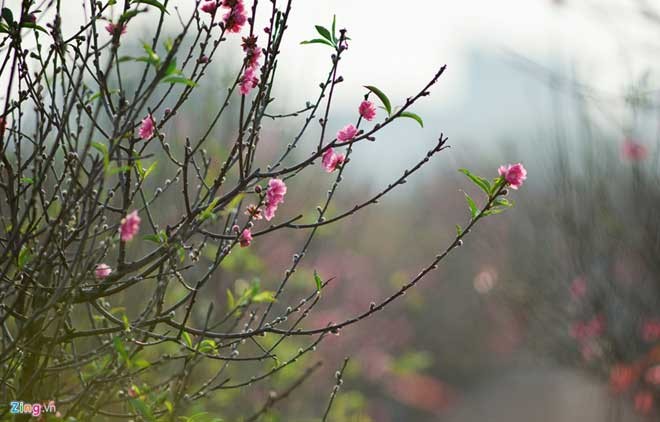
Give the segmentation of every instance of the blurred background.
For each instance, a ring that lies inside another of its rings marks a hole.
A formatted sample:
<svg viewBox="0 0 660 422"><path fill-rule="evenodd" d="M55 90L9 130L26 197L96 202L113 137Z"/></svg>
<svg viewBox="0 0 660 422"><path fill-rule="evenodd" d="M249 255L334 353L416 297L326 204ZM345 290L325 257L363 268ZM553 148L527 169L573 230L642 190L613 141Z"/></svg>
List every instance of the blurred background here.
<svg viewBox="0 0 660 422"><path fill-rule="evenodd" d="M461 188L479 196L457 169L463 166L491 179L502 162L523 162L529 173L526 185L514 195L515 209L485 221L441 267L393 306L327 341L295 369L278 374L272 383L219 393L204 408L231 421L247 407L258 407L270 389L288 385L306 365L321 358L325 365L306 385L265 419L273 421L318 421L334 383L334 373L347 355L352 359L330 420L351 422L446 421L554 421L657 420L660 414L660 354L655 342L660 338L660 192L658 188L659 126L656 54L660 51L660 6L648 1L617 0L385 1L316 0L296 3L280 59L282 69L272 112L288 113L315 99L329 68L329 48L298 43L314 37L314 24L330 25L333 14L352 39L339 69L345 80L339 87L329 125L330 134L355 119L365 85L379 86L397 105L421 89L443 63L449 66L430 96L414 107L426 124L423 129L410 119L388 127L374 143L357 145L332 213L343 211L385 187L424 155L443 132L452 147L382 202L337 225L321 230L293 283L292 298L309 291L312 270L337 279L306 326L317 326L352 316L399 289L454 238L454 224L464 224L469 216ZM224 264L215 298L223 303L227 286L244 283L257 276L263 286L273 288L304 240L301 232L262 239L232 255ZM198 134L221 100L222 89L239 68L238 57L219 56L205 86L167 132L175 144ZM323 199L332 180L320 174L292 182L282 215L313 208ZM265 123L262 137L274 154L290 141L302 123L302 118ZM234 130L227 124L213 134L218 140L208 151L224 158L222 138ZM299 156L305 155L317 139L314 130L303 141ZM183 14L194 2L179 2ZM144 28L134 27L128 31L138 37ZM281 346L297 351L296 343Z"/></svg>

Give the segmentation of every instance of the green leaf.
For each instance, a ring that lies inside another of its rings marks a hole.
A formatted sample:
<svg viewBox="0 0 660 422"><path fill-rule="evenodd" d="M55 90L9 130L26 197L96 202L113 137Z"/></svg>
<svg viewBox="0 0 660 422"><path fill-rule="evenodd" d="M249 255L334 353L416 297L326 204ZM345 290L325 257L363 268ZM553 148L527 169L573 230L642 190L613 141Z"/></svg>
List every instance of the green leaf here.
<svg viewBox="0 0 660 422"><path fill-rule="evenodd" d="M217 345L215 341L211 339L206 339L199 343L198 348L199 351L203 353L211 353L216 351L217 347Z"/></svg>
<svg viewBox="0 0 660 422"><path fill-rule="evenodd" d="M18 266L19 269L23 269L28 262L30 261L31 257L31 253L29 248L25 245L23 245L20 250L17 262Z"/></svg>
<svg viewBox="0 0 660 422"><path fill-rule="evenodd" d="M32 22L24 22L19 26L22 28L34 29L45 33L48 34L48 31L44 28Z"/></svg>
<svg viewBox="0 0 660 422"><path fill-rule="evenodd" d="M508 207L512 207L514 205L513 201L510 201L504 198L498 198L493 201L493 205L498 206Z"/></svg>
<svg viewBox="0 0 660 422"><path fill-rule="evenodd" d="M144 172L142 176L142 179L145 180L150 174L150 173L154 171L156 167L158 162L156 161L154 161Z"/></svg>
<svg viewBox="0 0 660 422"><path fill-rule="evenodd" d="M105 144L98 142L91 142L91 146L95 149L99 151L103 154L104 170L107 170L109 163L109 154L107 146Z"/></svg>
<svg viewBox="0 0 660 422"><path fill-rule="evenodd" d="M160 58L156 53L151 47L148 43L143 43L143 48L144 50L147 54L147 62L154 65L158 66L160 63Z"/></svg>
<svg viewBox="0 0 660 422"><path fill-rule="evenodd" d="M471 217L474 218L478 215L479 211L474 200L466 193L464 191L464 194L470 210Z"/></svg>
<svg viewBox="0 0 660 422"><path fill-rule="evenodd" d="M414 113L410 112L406 112L404 111L397 116L400 117L410 118L418 122L421 127L423 128L424 126L422 118L418 115Z"/></svg>
<svg viewBox="0 0 660 422"><path fill-rule="evenodd" d="M173 46L173 39L170 37L168 37L164 42L163 44L165 48L168 53L172 50Z"/></svg>
<svg viewBox="0 0 660 422"><path fill-rule="evenodd" d="M188 347L192 348L193 345L192 340L188 332L184 331L183 330L182 337L185 343Z"/></svg>
<svg viewBox="0 0 660 422"><path fill-rule="evenodd" d="M122 319L124 326L124 331L129 332L131 331L130 326L130 321L129 321L127 316L124 314L123 316L122 314Z"/></svg>
<svg viewBox="0 0 660 422"><path fill-rule="evenodd" d="M161 230L157 233L143 236L143 239L149 241L159 244L163 244L167 243L167 236L164 230Z"/></svg>
<svg viewBox="0 0 660 422"><path fill-rule="evenodd" d="M332 27L331 28L332 41L336 44L337 40L336 35L336 15L333 15Z"/></svg>
<svg viewBox="0 0 660 422"><path fill-rule="evenodd" d="M392 110L390 101L389 99L381 90L374 86L363 86L367 89L372 92L379 98L388 114L389 115L391 115Z"/></svg>
<svg viewBox="0 0 660 422"><path fill-rule="evenodd" d="M13 25L14 23L13 15L12 11L8 8L4 7L2 10L1 15L2 17L9 25Z"/></svg>
<svg viewBox="0 0 660 422"><path fill-rule="evenodd" d="M196 86L195 82L183 76L173 75L166 77L162 79L161 83L179 84L183 84L187 86L192 87Z"/></svg>
<svg viewBox="0 0 660 422"><path fill-rule="evenodd" d="M218 202L220 198L216 196L213 200L200 214L197 219L201 222L206 220L210 218L214 218L216 217L213 211Z"/></svg>
<svg viewBox="0 0 660 422"><path fill-rule="evenodd" d="M172 403L168 400L166 400L165 399L164 404L169 414L173 413L174 408Z"/></svg>
<svg viewBox="0 0 660 422"><path fill-rule="evenodd" d="M314 278L316 286L317 292L320 292L322 288L323 284L323 282L321 278L316 270L314 270Z"/></svg>
<svg viewBox="0 0 660 422"><path fill-rule="evenodd" d="M185 250L181 244L179 244L175 247L177 248L177 253L180 261L182 264L185 260L186 255Z"/></svg>
<svg viewBox="0 0 660 422"><path fill-rule="evenodd" d="M333 38L329 30L324 27L319 25L315 25L315 27L318 33L325 39L331 42L332 42Z"/></svg>
<svg viewBox="0 0 660 422"><path fill-rule="evenodd" d="M135 410L138 413L144 418L149 421L155 421L154 415L149 407L140 399L134 398L129 399L131 405Z"/></svg>
<svg viewBox="0 0 660 422"><path fill-rule="evenodd" d="M458 170L465 175L479 187L487 194L490 195L491 191L491 186L487 179L480 177L475 175L465 168L462 168Z"/></svg>
<svg viewBox="0 0 660 422"><path fill-rule="evenodd" d="M118 20L118 24L123 24L127 22L134 17L139 14L139 10L129 10L122 14Z"/></svg>
<svg viewBox="0 0 660 422"><path fill-rule="evenodd" d="M159 2L155 0L136 0L135 3L141 3L153 6L158 8L162 12L166 14L170 14L169 13L164 5Z"/></svg>
<svg viewBox="0 0 660 422"><path fill-rule="evenodd" d="M303 41L299 44L305 45L306 44L323 44L327 45L331 47L335 47L331 42L324 39L314 39L310 40Z"/></svg>
<svg viewBox="0 0 660 422"><path fill-rule="evenodd" d="M463 232L463 230L461 226L457 224L456 227L456 232L457 236L461 236Z"/></svg>
<svg viewBox="0 0 660 422"><path fill-rule="evenodd" d="M264 291L254 295L251 300L255 303L274 302L276 301L275 294L274 292L270 291Z"/></svg>
<svg viewBox="0 0 660 422"><path fill-rule="evenodd" d="M226 290L227 298L227 307L230 311L234 309L236 307L236 303L235 298L233 294L230 289L228 289Z"/></svg>
<svg viewBox="0 0 660 422"><path fill-rule="evenodd" d="M131 365L130 359L127 351L122 340L119 336L115 336L113 339L113 345L121 360L126 363L126 364L129 368Z"/></svg>
<svg viewBox="0 0 660 422"><path fill-rule="evenodd" d="M505 209L501 208L493 208L483 212L483 214L484 216L493 215L499 214L505 211Z"/></svg>
<svg viewBox="0 0 660 422"><path fill-rule="evenodd" d="M111 6L116 4L116 0L109 0L107 4L107 5Z"/></svg>
<svg viewBox="0 0 660 422"><path fill-rule="evenodd" d="M140 369L144 369L149 367L150 366L151 366L150 362L145 359L136 359L134 362L135 366Z"/></svg>
<svg viewBox="0 0 660 422"><path fill-rule="evenodd" d="M30 184L30 185L34 183L34 179L29 177L22 177L21 179L20 177L20 182L26 184Z"/></svg>
<svg viewBox="0 0 660 422"><path fill-rule="evenodd" d="M223 210L220 214L224 216L225 215L229 214L232 212L236 211L242 199L243 199L245 195L246 194L243 193L236 195Z"/></svg>
<svg viewBox="0 0 660 422"><path fill-rule="evenodd" d="M127 172L131 170L131 166L125 165L126 166L121 166L112 168L107 171L108 175L115 175L115 174Z"/></svg>
<svg viewBox="0 0 660 422"><path fill-rule="evenodd" d="M176 75L180 74L181 73L177 68L177 63L176 58L173 58L169 63L164 73L165 76Z"/></svg>

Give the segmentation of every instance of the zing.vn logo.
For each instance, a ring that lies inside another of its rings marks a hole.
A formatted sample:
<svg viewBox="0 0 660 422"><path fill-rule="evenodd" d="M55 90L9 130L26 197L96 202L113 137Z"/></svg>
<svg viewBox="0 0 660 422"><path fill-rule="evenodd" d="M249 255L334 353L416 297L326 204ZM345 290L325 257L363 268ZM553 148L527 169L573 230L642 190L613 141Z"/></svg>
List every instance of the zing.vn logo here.
<svg viewBox="0 0 660 422"><path fill-rule="evenodd" d="M52 400L47 403L25 403L21 401L14 401L10 402L10 414L30 414L35 417L41 416L42 412L49 413L56 413L56 407L55 402Z"/></svg>

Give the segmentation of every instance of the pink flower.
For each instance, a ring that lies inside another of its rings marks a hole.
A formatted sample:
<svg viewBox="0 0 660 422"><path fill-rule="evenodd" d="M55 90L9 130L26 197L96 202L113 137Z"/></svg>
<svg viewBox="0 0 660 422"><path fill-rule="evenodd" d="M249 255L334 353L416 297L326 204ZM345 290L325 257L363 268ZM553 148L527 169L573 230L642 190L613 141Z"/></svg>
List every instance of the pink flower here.
<svg viewBox="0 0 660 422"><path fill-rule="evenodd" d="M642 326L642 337L644 341L648 342L652 342L660 339L660 322L656 321L645 321Z"/></svg>
<svg viewBox="0 0 660 422"><path fill-rule="evenodd" d="M576 301L580 299L586 295L587 289L587 283L585 278L581 276L575 278L572 282L570 287L570 291L572 299Z"/></svg>
<svg viewBox="0 0 660 422"><path fill-rule="evenodd" d="M144 140L148 140L152 138L154 134L155 130L155 122L151 114L149 114L142 120L141 125L139 129L139 137Z"/></svg>
<svg viewBox="0 0 660 422"><path fill-rule="evenodd" d="M345 154L336 154L332 149L328 149L322 156L322 166L326 172L330 173L334 171L345 162Z"/></svg>
<svg viewBox="0 0 660 422"><path fill-rule="evenodd" d="M240 82L239 90L242 95L247 95L254 88L258 85L259 81L255 74L255 69L252 67L250 67L245 70Z"/></svg>
<svg viewBox="0 0 660 422"><path fill-rule="evenodd" d="M243 3L240 1L235 1L229 2L225 1L222 6L228 7L228 3L232 3L231 10L224 15L223 20L226 30L231 33L236 33L240 31L247 20L247 16L246 16Z"/></svg>
<svg viewBox="0 0 660 422"><path fill-rule="evenodd" d="M263 219L262 210L255 205L254 204L250 204L247 208L245 212L245 215L249 215L250 216L255 220L259 220Z"/></svg>
<svg viewBox="0 0 660 422"><path fill-rule="evenodd" d="M634 406L636 411L644 415L649 414L653 408L654 404L654 400L653 395L650 391L639 391L634 397Z"/></svg>
<svg viewBox="0 0 660 422"><path fill-rule="evenodd" d="M623 142L621 151L622 157L628 160L635 162L643 160L648 157L648 151L646 147L632 139L628 138Z"/></svg>
<svg viewBox="0 0 660 422"><path fill-rule="evenodd" d="M338 141L344 142L348 141L354 138L357 132L357 130L352 124L348 124L337 133L336 137Z"/></svg>
<svg viewBox="0 0 660 422"><path fill-rule="evenodd" d="M636 371L633 367L619 364L613 367L610 372L610 387L614 393L622 393L628 390L635 381L637 377Z"/></svg>
<svg viewBox="0 0 660 422"><path fill-rule="evenodd" d="M287 188L283 180L273 178L269 180L266 196L266 202L264 212L264 217L268 222L273 218L277 209L278 205L284 201L284 197L287 191Z"/></svg>
<svg viewBox="0 0 660 422"><path fill-rule="evenodd" d="M527 171L521 163L513 164L500 166L498 170L500 176L502 176L507 184L513 189L517 189L520 188L527 177Z"/></svg>
<svg viewBox="0 0 660 422"><path fill-rule="evenodd" d="M368 121L371 121L376 115L376 108L373 103L369 102L371 101L363 100L359 107L359 112L362 117Z"/></svg>
<svg viewBox="0 0 660 422"><path fill-rule="evenodd" d="M253 238L250 229L244 229L239 238L240 246L243 247L249 247Z"/></svg>
<svg viewBox="0 0 660 422"><path fill-rule="evenodd" d="M120 231L120 236L121 240L125 242L131 240L137 234L141 220L138 214L137 209L126 216L126 217L121 220Z"/></svg>
<svg viewBox="0 0 660 422"><path fill-rule="evenodd" d="M266 220L269 221L273 218L274 218L275 212L277 210L277 206L275 205L269 205L267 204L264 210L263 215Z"/></svg>
<svg viewBox="0 0 660 422"><path fill-rule="evenodd" d="M112 270L107 264L101 263L96 266L95 271L95 275L97 279L103 279L107 277L111 274Z"/></svg>
<svg viewBox="0 0 660 422"><path fill-rule="evenodd" d="M120 36L126 34L127 30L126 25L120 24L115 24L111 22L105 26L106 31L111 35L114 36L115 34L119 34Z"/></svg>
<svg viewBox="0 0 660 422"><path fill-rule="evenodd" d="M653 385L660 385L660 366L653 366L647 370L644 377L647 382Z"/></svg>
<svg viewBox="0 0 660 422"><path fill-rule="evenodd" d="M218 6L217 2L215 0L211 0L206 2L202 4L200 10L211 15L214 15Z"/></svg>
<svg viewBox="0 0 660 422"><path fill-rule="evenodd" d="M283 199L287 191L287 187L285 183L279 179L273 178L269 180L267 191L266 194L269 203L276 205L283 202Z"/></svg>

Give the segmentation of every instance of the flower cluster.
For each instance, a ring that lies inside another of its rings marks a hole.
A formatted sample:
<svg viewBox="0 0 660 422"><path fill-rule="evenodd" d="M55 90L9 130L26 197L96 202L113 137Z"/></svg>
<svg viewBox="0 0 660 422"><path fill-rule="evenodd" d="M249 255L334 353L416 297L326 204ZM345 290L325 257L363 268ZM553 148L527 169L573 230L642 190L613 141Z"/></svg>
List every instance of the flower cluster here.
<svg viewBox="0 0 660 422"><path fill-rule="evenodd" d="M257 36L252 35L243 39L242 47L246 54L245 61L245 70L241 78L239 88L241 95L247 95L254 88L258 85L259 81L257 74L259 66L259 60L261 56L261 51L257 45Z"/></svg>
<svg viewBox="0 0 660 422"><path fill-rule="evenodd" d="M282 180L273 178L269 180L268 186L266 194L266 200L265 205L264 216L267 221L270 221L274 216L279 204L284 201L284 197L287 191L286 184Z"/></svg>
<svg viewBox="0 0 660 422"><path fill-rule="evenodd" d="M240 32L240 31L247 20L247 16L245 11L245 7L242 0L211 0L203 3L199 9L210 15L215 15L217 8L221 6L230 10L223 16L223 23L227 31L234 33Z"/></svg>
<svg viewBox="0 0 660 422"><path fill-rule="evenodd" d="M122 219L120 223L120 237L122 241L126 242L132 240L134 236L138 233L141 220L138 214L137 210L135 210Z"/></svg>
<svg viewBox="0 0 660 422"><path fill-rule="evenodd" d="M322 166L325 171L329 173L334 171L344 163L346 158L344 154L339 154L335 153L331 147L323 154L322 159Z"/></svg>

